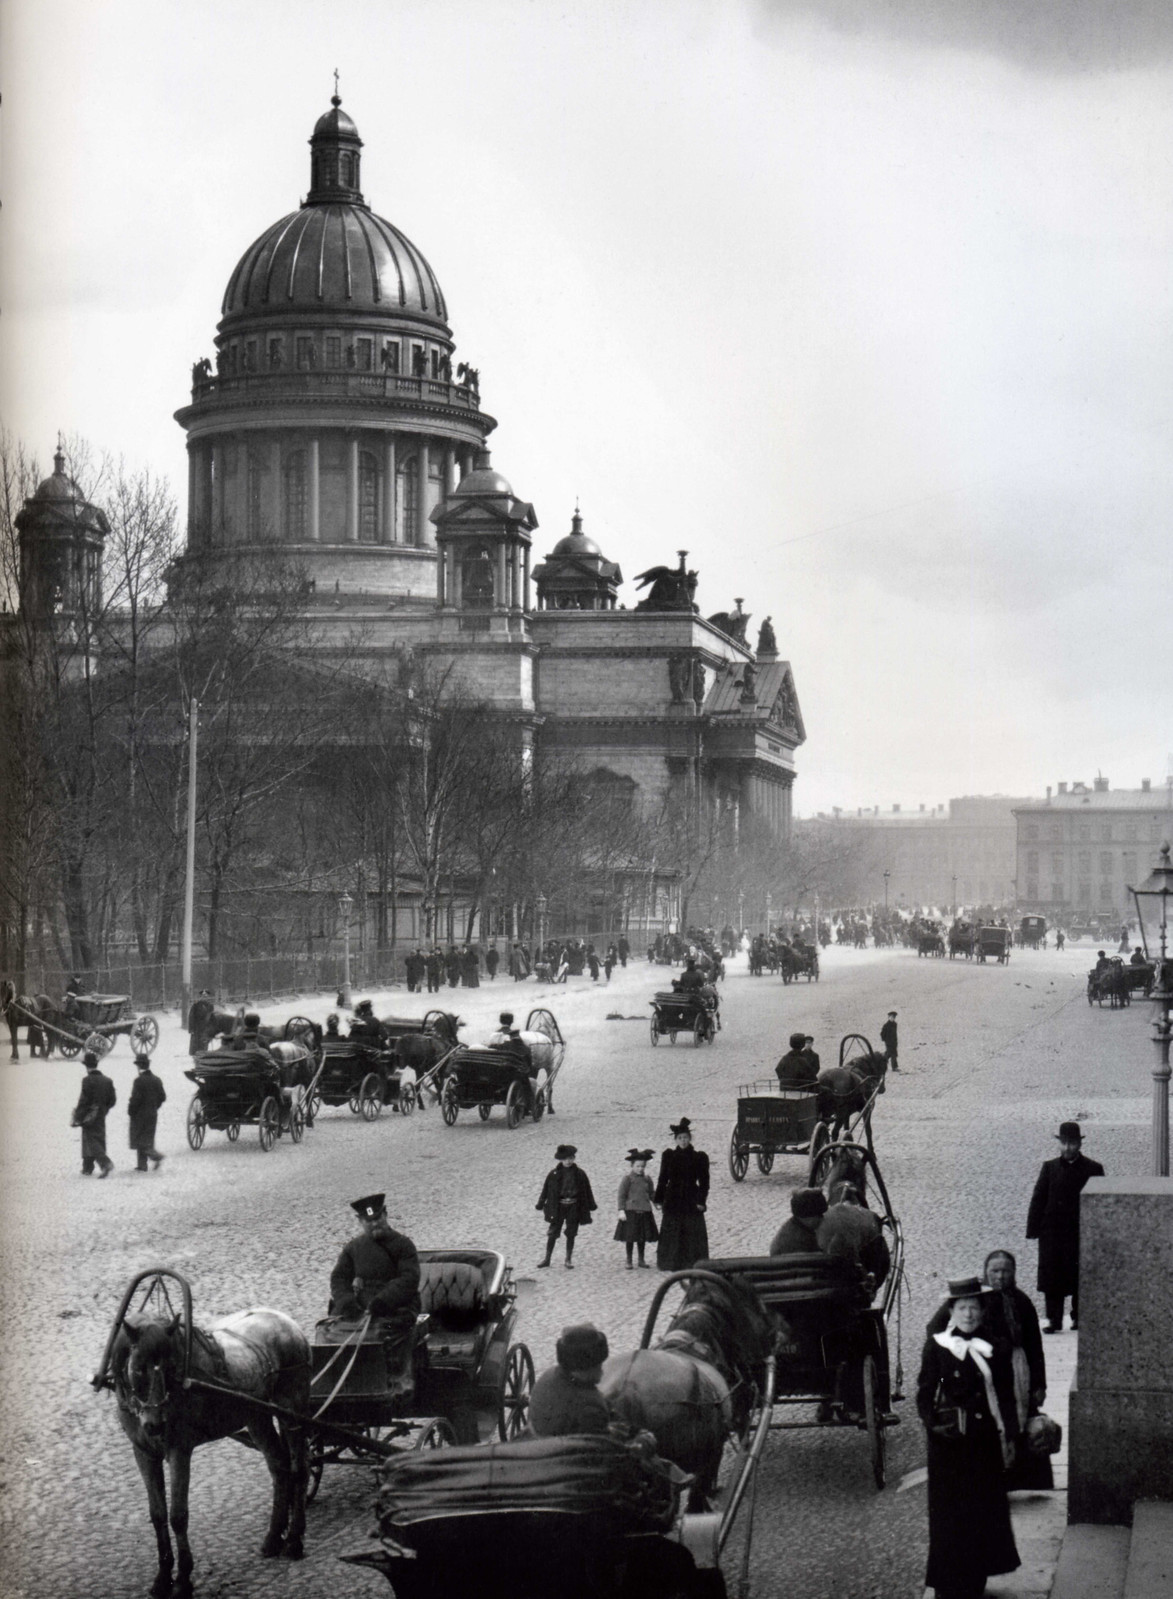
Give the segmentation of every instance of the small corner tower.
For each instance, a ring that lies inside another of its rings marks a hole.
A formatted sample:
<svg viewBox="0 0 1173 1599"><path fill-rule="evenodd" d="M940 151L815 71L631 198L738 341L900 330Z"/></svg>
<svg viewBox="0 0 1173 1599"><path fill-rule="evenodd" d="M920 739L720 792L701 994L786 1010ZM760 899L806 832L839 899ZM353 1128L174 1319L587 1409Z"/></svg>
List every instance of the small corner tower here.
<svg viewBox="0 0 1173 1599"><path fill-rule="evenodd" d="M600 611L616 609L618 588L623 580L619 565L606 559L595 542L583 532L582 517L576 504L570 533L558 542L550 554L533 572L539 609Z"/></svg>
<svg viewBox="0 0 1173 1599"><path fill-rule="evenodd" d="M457 613L462 630L522 633L529 607L531 532L538 526L533 506L515 497L509 481L491 467L488 450L478 452L475 469L463 477L450 497L432 512L438 556L438 597L442 615Z"/></svg>
<svg viewBox="0 0 1173 1599"><path fill-rule="evenodd" d="M19 537L19 605L24 616L40 625L58 619L73 626L95 616L102 604L101 572L103 548L109 525L103 512L85 500L75 480L66 473L65 457L60 445L54 456L54 471L39 486L14 518Z"/></svg>

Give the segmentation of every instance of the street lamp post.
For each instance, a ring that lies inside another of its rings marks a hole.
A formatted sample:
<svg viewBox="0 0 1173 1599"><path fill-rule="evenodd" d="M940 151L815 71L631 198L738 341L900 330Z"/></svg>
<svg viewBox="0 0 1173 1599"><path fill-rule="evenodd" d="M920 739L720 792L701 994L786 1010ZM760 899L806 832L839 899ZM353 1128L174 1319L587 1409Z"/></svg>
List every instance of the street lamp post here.
<svg viewBox="0 0 1173 1599"><path fill-rule="evenodd" d="M1170 1057L1173 999L1173 963L1168 954L1168 910L1173 891L1173 866L1170 861L1170 847L1167 843L1161 848L1159 862L1142 885L1129 889L1136 904L1141 936L1146 958L1156 964L1156 981L1150 997L1157 1009L1153 1028L1158 1060L1153 1068L1153 1116L1152 1149L1153 1175L1169 1177L1169 1089L1171 1072Z"/></svg>
<svg viewBox="0 0 1173 1599"><path fill-rule="evenodd" d="M535 908L537 919L537 941L539 950L544 950L546 942L546 924L547 900L544 894L539 893L535 902Z"/></svg>
<svg viewBox="0 0 1173 1599"><path fill-rule="evenodd" d="M772 916L772 896L771 891L767 889L765 900L765 918L766 924L765 928L766 936L770 936Z"/></svg>
<svg viewBox="0 0 1173 1599"><path fill-rule="evenodd" d="M344 891L340 898L340 908L343 924L343 976L338 1002L341 1008L351 1009L353 1004L351 990L350 949L350 917L353 901L348 892Z"/></svg>
<svg viewBox="0 0 1173 1599"><path fill-rule="evenodd" d="M953 874L952 881L952 891L951 914L957 916L956 886L957 878Z"/></svg>
<svg viewBox="0 0 1173 1599"><path fill-rule="evenodd" d="M886 915L888 910L888 899L890 872L888 869L883 872L884 890L884 906Z"/></svg>

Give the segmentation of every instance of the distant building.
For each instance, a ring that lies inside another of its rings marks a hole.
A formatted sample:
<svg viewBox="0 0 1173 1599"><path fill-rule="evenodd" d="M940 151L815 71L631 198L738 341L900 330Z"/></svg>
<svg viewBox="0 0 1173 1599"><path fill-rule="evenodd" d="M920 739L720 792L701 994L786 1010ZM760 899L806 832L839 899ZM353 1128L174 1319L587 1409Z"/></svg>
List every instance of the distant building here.
<svg viewBox="0 0 1173 1599"><path fill-rule="evenodd" d="M1048 915L1075 914L1124 917L1134 910L1126 890L1146 877L1157 849L1173 837L1173 781L1156 790L1146 778L1138 789L1111 790L1108 779L1099 776L1090 787L1082 782L1060 783L1055 794L1049 786L1045 799L1020 802L1014 810L1017 823L1017 871L1022 906Z"/></svg>
<svg viewBox="0 0 1173 1599"><path fill-rule="evenodd" d="M809 826L832 824L873 833L875 841L866 878L864 901L898 908L1003 905L1015 901L1016 849L1015 809L1029 801L1009 796L964 796L927 810L922 804L918 810L865 808L852 811L836 808L813 819L795 823L796 833Z"/></svg>

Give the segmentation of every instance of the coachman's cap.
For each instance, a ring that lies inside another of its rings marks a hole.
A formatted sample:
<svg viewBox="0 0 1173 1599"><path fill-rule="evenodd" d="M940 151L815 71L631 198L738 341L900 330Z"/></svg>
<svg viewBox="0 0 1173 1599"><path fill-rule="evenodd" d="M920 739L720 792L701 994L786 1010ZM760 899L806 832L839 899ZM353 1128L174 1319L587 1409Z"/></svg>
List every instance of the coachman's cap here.
<svg viewBox="0 0 1173 1599"><path fill-rule="evenodd" d="M888 1013L889 1018L894 1018L897 1016L897 1012L894 1010L890 1010Z"/></svg>
<svg viewBox="0 0 1173 1599"><path fill-rule="evenodd" d="M351 1202L351 1207L362 1220L374 1220L385 1211L385 1193L379 1193L369 1195Z"/></svg>
<svg viewBox="0 0 1173 1599"><path fill-rule="evenodd" d="M1059 1132L1054 1136L1063 1141L1071 1141L1082 1142L1082 1132L1078 1122L1070 1121L1065 1121L1060 1124Z"/></svg>
<svg viewBox="0 0 1173 1599"><path fill-rule="evenodd" d="M964 1278L949 1280L948 1287L947 1302L954 1303L959 1299L972 1298L980 1298L992 1292L977 1276L969 1276Z"/></svg>
<svg viewBox="0 0 1173 1599"><path fill-rule="evenodd" d="M569 1144L559 1144L556 1149L554 1158L559 1161L565 1159L573 1159L577 1153L577 1146Z"/></svg>
<svg viewBox="0 0 1173 1599"><path fill-rule="evenodd" d="M673 1135L687 1134L691 1135L691 1123L689 1118L685 1116L681 1118L677 1124L670 1124L670 1130Z"/></svg>
<svg viewBox="0 0 1173 1599"><path fill-rule="evenodd" d="M797 1189L791 1196L790 1200L792 1215L798 1219L810 1219L819 1218L826 1214L828 1207L827 1199L820 1189L815 1188Z"/></svg>
<svg viewBox="0 0 1173 1599"><path fill-rule="evenodd" d="M559 1365L570 1371L587 1371L602 1364L609 1355L609 1347L606 1335L592 1324L579 1324L564 1329L556 1345L556 1358Z"/></svg>

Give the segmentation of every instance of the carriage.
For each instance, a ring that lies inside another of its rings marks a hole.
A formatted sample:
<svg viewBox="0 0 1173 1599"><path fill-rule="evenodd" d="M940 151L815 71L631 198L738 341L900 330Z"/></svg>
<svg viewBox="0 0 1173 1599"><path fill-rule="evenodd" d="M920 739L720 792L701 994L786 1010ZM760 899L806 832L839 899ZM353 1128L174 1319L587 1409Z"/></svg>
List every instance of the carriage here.
<svg viewBox="0 0 1173 1599"><path fill-rule="evenodd" d="M872 1151L864 1145L829 1143L822 1148L812 1165L811 1186L828 1185L841 1168L860 1174L875 1197L889 1264L875 1303L876 1281L857 1262L821 1253L720 1259L701 1262L701 1269L729 1278L741 1277L751 1285L777 1322L775 1409L817 1406L815 1417L769 1419L771 1429L852 1428L866 1432L875 1487L885 1485L887 1431L900 1421L890 1407L901 1399L903 1378L899 1341L899 1308L904 1266L903 1234ZM890 1368L888 1327L895 1312L898 1332L895 1373Z"/></svg>
<svg viewBox="0 0 1173 1599"><path fill-rule="evenodd" d="M541 1007L531 1010L520 1038L482 1048L459 1045L446 1058L440 1094L440 1110L445 1125L453 1127L461 1110L476 1109L481 1120L487 1123L495 1106L504 1106L506 1126L513 1131L527 1116L538 1123L549 1108L552 1114L553 1087L565 1055L565 1041L551 1011Z"/></svg>
<svg viewBox="0 0 1173 1599"><path fill-rule="evenodd" d="M1139 992L1147 999L1155 982L1156 968L1154 963L1125 963L1120 956L1110 957L1104 969L1094 968L1088 972L1087 995L1089 1006L1097 1001L1102 1007L1104 1000L1108 1000L1112 1009L1130 1007L1132 993Z"/></svg>
<svg viewBox="0 0 1173 1599"><path fill-rule="evenodd" d="M976 959L983 964L990 959L996 959L999 964L1008 964L1010 959L1011 945L1011 933L1009 927L986 925L978 928L976 947Z"/></svg>
<svg viewBox="0 0 1173 1599"><path fill-rule="evenodd" d="M118 1036L127 1036L135 1053L150 1055L158 1044L160 1034L158 1022L153 1016L132 1014L130 996L90 993L68 995L62 1007L43 1005L35 1015L14 1001L14 1007L24 1020L37 1024L50 1035L63 1058L74 1058L85 1048L101 1057L109 1052Z"/></svg>
<svg viewBox="0 0 1173 1599"><path fill-rule="evenodd" d="M1045 917L1030 915L1022 917L1014 940L1020 947L1033 949L1046 948L1047 924Z"/></svg>
<svg viewBox="0 0 1173 1599"><path fill-rule="evenodd" d="M948 932L948 958L952 960L961 955L968 960L973 960L976 941L976 931L972 924L967 922L955 922Z"/></svg>
<svg viewBox="0 0 1173 1599"><path fill-rule="evenodd" d="M259 1041L243 1039L225 1048L201 1052L184 1075L197 1086L186 1113L187 1142L194 1152L203 1146L208 1129L226 1132L229 1142L237 1142L242 1125L256 1125L261 1149L268 1153L279 1137L288 1134L293 1143L299 1143L313 1114L313 1101L309 1098L314 1076L314 1059L308 1045L292 1040L265 1045Z"/></svg>
<svg viewBox="0 0 1173 1599"><path fill-rule="evenodd" d="M861 1132L871 1144L871 1120L877 1095L882 1091L882 1077L862 1092L859 1109L846 1115L820 1114L820 1100L826 1101L829 1091L824 1087L783 1087L774 1079L758 1080L739 1087L736 1122L731 1134L728 1159L730 1173L735 1183L745 1180L751 1154L755 1157L760 1174L770 1175L776 1155L806 1155L812 1177L822 1150L839 1142L853 1142ZM842 1037L837 1054L840 1069L875 1055L867 1036L855 1033Z"/></svg>
<svg viewBox="0 0 1173 1599"><path fill-rule="evenodd" d="M650 1002L653 1008L650 1024L651 1044L657 1046L662 1036L667 1036L674 1045L680 1032L691 1035L696 1046L706 1043L712 1044L720 1027L719 1001L714 989L667 991L657 992Z"/></svg>
<svg viewBox="0 0 1173 1599"><path fill-rule="evenodd" d="M930 924L918 932L916 942L917 953L918 957L943 958L946 953L945 939L939 927L935 924Z"/></svg>
<svg viewBox="0 0 1173 1599"><path fill-rule="evenodd" d="M795 943L781 945L781 973L785 984L795 981L801 976L805 976L808 982L819 980L820 971L818 949L812 944Z"/></svg>
<svg viewBox="0 0 1173 1599"><path fill-rule="evenodd" d="M308 1092L310 1120L316 1115L322 1104L335 1107L348 1104L350 1111L368 1121L376 1119L385 1105L404 1115L411 1115L416 1107L418 1090L415 1073L401 1069L396 1051L391 1044L375 1044L361 1038L327 1037L322 1040L320 1064Z"/></svg>

